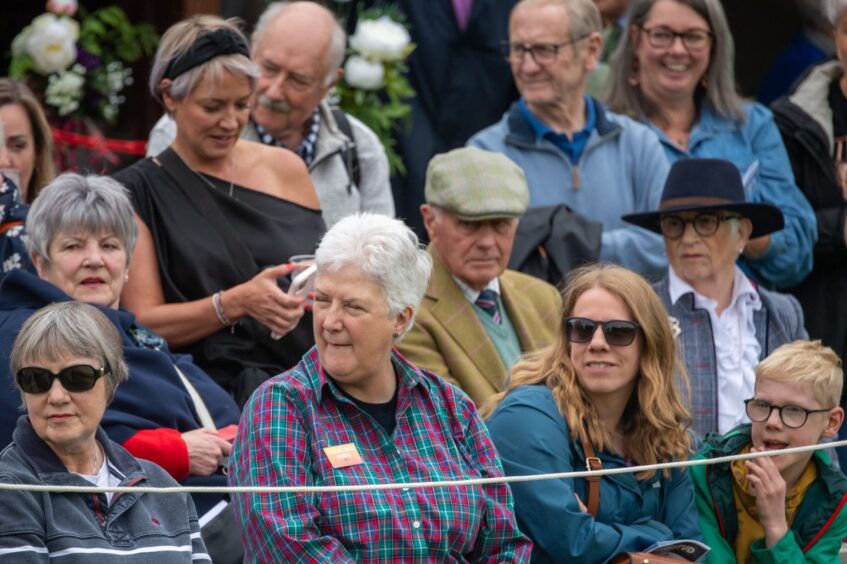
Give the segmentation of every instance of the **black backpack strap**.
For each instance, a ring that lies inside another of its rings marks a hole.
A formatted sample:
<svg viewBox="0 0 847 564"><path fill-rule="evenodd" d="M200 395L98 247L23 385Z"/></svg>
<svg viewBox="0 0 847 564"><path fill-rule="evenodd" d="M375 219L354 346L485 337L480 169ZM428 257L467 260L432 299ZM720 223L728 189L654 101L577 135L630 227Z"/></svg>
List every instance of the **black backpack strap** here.
<svg viewBox="0 0 847 564"><path fill-rule="evenodd" d="M351 123L346 114L341 108L333 107L331 109L332 115L342 133L346 135L350 141L341 149L340 154L346 167L348 178L353 182L348 185L348 191L351 191L353 186L359 187L361 179L361 171L355 139L353 135Z"/></svg>

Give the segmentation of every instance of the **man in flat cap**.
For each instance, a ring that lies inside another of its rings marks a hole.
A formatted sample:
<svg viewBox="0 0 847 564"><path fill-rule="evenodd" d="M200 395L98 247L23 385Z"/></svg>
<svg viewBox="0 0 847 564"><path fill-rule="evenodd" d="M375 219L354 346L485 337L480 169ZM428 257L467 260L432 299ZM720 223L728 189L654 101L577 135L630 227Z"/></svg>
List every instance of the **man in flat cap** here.
<svg viewBox="0 0 847 564"><path fill-rule="evenodd" d="M431 243L429 248L434 260L433 271L413 328L399 344L400 351L417 366L430 370L462 388L478 406L490 396L505 389L509 371L521 354L542 348L552 343L559 321L562 300L556 288L542 280L506 269L519 218L527 209L529 194L523 171L504 155L473 148L461 148L433 157L428 166L425 187L426 202L420 208Z"/></svg>

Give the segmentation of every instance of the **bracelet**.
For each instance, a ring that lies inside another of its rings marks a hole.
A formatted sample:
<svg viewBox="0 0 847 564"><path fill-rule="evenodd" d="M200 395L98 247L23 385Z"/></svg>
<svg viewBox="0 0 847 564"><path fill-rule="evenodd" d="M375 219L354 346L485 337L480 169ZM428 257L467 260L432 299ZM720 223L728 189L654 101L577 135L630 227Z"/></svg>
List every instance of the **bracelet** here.
<svg viewBox="0 0 847 564"><path fill-rule="evenodd" d="M218 319L221 324L225 327L231 326L233 324L226 315L223 308L221 301L221 296L222 292L218 291L212 295L212 300L214 309Z"/></svg>

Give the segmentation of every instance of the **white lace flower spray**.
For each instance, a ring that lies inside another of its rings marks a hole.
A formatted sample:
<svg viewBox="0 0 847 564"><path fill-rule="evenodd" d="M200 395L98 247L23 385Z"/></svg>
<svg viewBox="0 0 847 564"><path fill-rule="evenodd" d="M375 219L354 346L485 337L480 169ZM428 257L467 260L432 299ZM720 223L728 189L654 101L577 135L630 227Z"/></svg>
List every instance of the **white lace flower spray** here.
<svg viewBox="0 0 847 564"><path fill-rule="evenodd" d="M48 84L45 90L45 99L46 103L56 108L60 116L69 115L77 109L84 90L85 80L85 68L78 64L69 69L49 76L48 80Z"/></svg>

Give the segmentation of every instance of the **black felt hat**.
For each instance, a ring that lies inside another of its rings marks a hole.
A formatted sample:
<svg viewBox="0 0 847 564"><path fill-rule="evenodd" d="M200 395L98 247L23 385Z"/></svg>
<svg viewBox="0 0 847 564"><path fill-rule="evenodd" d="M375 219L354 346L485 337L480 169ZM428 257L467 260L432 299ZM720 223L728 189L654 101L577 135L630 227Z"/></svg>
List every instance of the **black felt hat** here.
<svg viewBox="0 0 847 564"><path fill-rule="evenodd" d="M762 236L784 228L784 217L779 208L769 204L747 202L740 172L735 165L728 161L717 159L686 158L676 161L672 166L665 183L660 205L657 211L623 215L622 220L661 234L660 219L661 215L673 212L721 210L731 211L751 220L752 226L751 238Z"/></svg>

